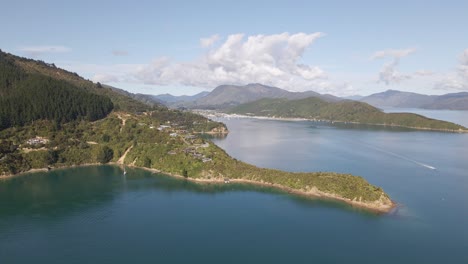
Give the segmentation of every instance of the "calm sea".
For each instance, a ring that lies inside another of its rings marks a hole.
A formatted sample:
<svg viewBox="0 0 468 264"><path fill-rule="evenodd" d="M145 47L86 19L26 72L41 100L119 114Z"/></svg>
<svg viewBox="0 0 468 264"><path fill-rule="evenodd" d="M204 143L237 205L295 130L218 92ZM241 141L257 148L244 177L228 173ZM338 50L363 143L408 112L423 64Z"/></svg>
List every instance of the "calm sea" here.
<svg viewBox="0 0 468 264"><path fill-rule="evenodd" d="M336 127L314 122L292 122L246 119L223 119L231 132L226 138L213 140L234 157L258 166L293 171L336 171L361 175L373 184L383 187L399 205L393 213L379 216L338 203L300 198L273 190L241 185L199 185L138 169L129 169L125 177L120 168L111 166L83 167L32 174L0 181L0 263L273 263L468 263L468 134L457 134L397 129L393 130L371 127L340 126ZM461 125L468 115L461 115Z"/></svg>

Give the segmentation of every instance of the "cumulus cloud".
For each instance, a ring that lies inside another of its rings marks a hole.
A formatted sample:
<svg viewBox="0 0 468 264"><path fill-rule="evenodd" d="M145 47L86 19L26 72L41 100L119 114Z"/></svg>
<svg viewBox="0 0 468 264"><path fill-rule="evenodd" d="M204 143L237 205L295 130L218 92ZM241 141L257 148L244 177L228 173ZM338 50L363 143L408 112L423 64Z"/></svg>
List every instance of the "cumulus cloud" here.
<svg viewBox="0 0 468 264"><path fill-rule="evenodd" d="M468 49L465 49L461 55L460 58L460 63L458 67L458 72L461 78L468 82Z"/></svg>
<svg viewBox="0 0 468 264"><path fill-rule="evenodd" d="M319 67L300 63L301 58L309 47L319 38L323 36L323 33L318 32L310 34L303 33L291 34L287 33L268 35L260 35L246 36L242 34L229 35L221 45L214 45L218 39L216 35L206 39L202 39L200 44L207 48L206 53L197 60L188 62L174 62L165 57L156 59L151 63L140 68L134 77L145 84L160 85L182 85L208 88L212 88L222 84L236 84L259 83L276 86L292 90L307 90L311 89L322 90L330 86L325 72Z"/></svg>
<svg viewBox="0 0 468 264"><path fill-rule="evenodd" d="M373 54L369 59L373 60L389 58L392 60L389 62L385 63L379 73L378 82L381 82L387 85L398 84L403 81L411 79L415 77L421 77L430 76L434 74L432 71L424 70L419 70L412 73L403 73L398 70L400 63L400 59L408 56L416 52L416 48L409 48L405 49L390 49L378 51Z"/></svg>
<svg viewBox="0 0 468 264"><path fill-rule="evenodd" d="M379 82L382 82L388 85L395 83L400 83L401 81L411 79L411 75L407 74L403 74L398 71L397 68L399 64L399 59L395 58L390 63L386 63L383 67L379 73Z"/></svg>
<svg viewBox="0 0 468 264"><path fill-rule="evenodd" d="M58 46L50 45L48 46L24 46L19 48L20 51L24 52L30 56L34 57L39 56L46 53L64 53L69 52L72 50L70 48L63 46Z"/></svg>
<svg viewBox="0 0 468 264"><path fill-rule="evenodd" d="M201 47L206 48L213 46L219 39L219 35L215 34L217 35L213 35L207 38L202 38L200 39L200 43Z"/></svg>
<svg viewBox="0 0 468 264"><path fill-rule="evenodd" d="M415 52L417 50L414 48L410 48L406 49L390 49L378 51L374 53L371 57L372 60L377 59L385 58L386 57L395 58L399 59L400 58L405 57Z"/></svg>
<svg viewBox="0 0 468 264"><path fill-rule="evenodd" d="M128 51L124 50L113 50L112 53L114 56L126 56L128 55Z"/></svg>
<svg viewBox="0 0 468 264"><path fill-rule="evenodd" d="M449 74L445 76L444 77L444 78L436 83L434 87L435 89L442 90L468 90L468 86L467 82L455 74Z"/></svg>
<svg viewBox="0 0 468 264"><path fill-rule="evenodd" d="M415 71L414 74L414 75L419 76L432 76L436 74L435 72L427 70L417 70L419 71Z"/></svg>
<svg viewBox="0 0 468 264"><path fill-rule="evenodd" d="M450 90L460 90L464 91L468 90L468 49L465 49L459 57L459 63L455 73L450 73L446 75L443 79L435 84L435 89Z"/></svg>

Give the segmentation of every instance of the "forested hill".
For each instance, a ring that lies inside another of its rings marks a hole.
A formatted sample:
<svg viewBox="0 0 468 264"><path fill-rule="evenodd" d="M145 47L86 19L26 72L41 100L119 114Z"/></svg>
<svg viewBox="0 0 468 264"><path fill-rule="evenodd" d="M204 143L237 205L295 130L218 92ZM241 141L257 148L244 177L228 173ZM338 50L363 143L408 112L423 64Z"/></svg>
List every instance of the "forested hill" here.
<svg viewBox="0 0 468 264"><path fill-rule="evenodd" d="M58 80L39 73L31 73L24 70L21 66L17 65L14 57L0 51L0 130L12 126L21 126L35 120L46 119L62 123L74 120L81 119L92 121L105 117L114 108L113 104L109 98L102 95L91 93L63 80Z"/></svg>
<svg viewBox="0 0 468 264"><path fill-rule="evenodd" d="M291 118L302 118L318 120L348 122L392 126L396 126L421 129L457 131L466 131L468 128L452 123L428 118L420 115L408 113L385 113L378 109L365 103L353 101L327 102L315 97L297 100L275 99L261 99L257 101L240 105L227 112L231 113L260 116Z"/></svg>
<svg viewBox="0 0 468 264"><path fill-rule="evenodd" d="M154 105L149 106L124 94L118 93L109 88L82 78L78 74L61 69L52 64L16 56L0 50L0 129L12 126L24 125L32 121L42 119L53 120L60 123L68 122L74 120L84 120L93 121L104 117L113 110L119 110L133 112L141 112L159 107Z"/></svg>

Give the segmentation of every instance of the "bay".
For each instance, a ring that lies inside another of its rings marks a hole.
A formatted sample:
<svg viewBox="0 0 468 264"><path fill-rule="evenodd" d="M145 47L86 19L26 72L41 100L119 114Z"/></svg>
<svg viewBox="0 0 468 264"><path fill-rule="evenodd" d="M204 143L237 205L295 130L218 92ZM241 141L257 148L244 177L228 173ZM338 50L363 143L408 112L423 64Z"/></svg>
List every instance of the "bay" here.
<svg viewBox="0 0 468 264"><path fill-rule="evenodd" d="M275 168L290 171L333 171L351 173L364 177L371 183L382 187L399 205L396 211L386 215L376 215L340 203L300 198L275 190L245 185L200 185L139 169L128 169L125 177L121 168L113 166L80 167L41 173L29 174L0 181L0 263L247 263L468 263L468 135L399 129L389 130L373 127L337 126L306 121L295 122L249 119L223 119L230 131L228 137L213 140L233 157L262 167Z"/></svg>

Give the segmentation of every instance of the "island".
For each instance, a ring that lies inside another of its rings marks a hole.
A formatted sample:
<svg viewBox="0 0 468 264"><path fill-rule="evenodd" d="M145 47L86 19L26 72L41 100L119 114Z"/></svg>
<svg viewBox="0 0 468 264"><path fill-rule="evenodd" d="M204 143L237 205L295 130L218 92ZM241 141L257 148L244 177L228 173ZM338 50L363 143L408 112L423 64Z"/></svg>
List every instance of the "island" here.
<svg viewBox="0 0 468 264"><path fill-rule="evenodd" d="M389 212L396 205L382 189L369 183L362 177L346 174L327 172L295 173L257 167L235 159L202 135L209 133L229 133L225 125L191 112L170 109L161 105L143 103L122 92L84 79L77 75L44 62L22 58L0 51L0 177L7 177L33 170L45 170L91 164L114 164L144 168L203 184L225 184L229 182L240 182L278 188L294 194L340 201L359 207L378 212Z"/></svg>
<svg viewBox="0 0 468 264"><path fill-rule="evenodd" d="M333 102L328 102L315 96L302 99L294 100L290 100L282 98L265 98L255 101L239 105L225 111L225 113L255 117L256 116L282 119L287 118L297 118L309 120L330 122L337 123L344 123L370 125L388 127L398 127L422 130L456 132L468 132L466 127L446 121L438 120L411 113L385 113L379 109L363 102L348 100Z"/></svg>

